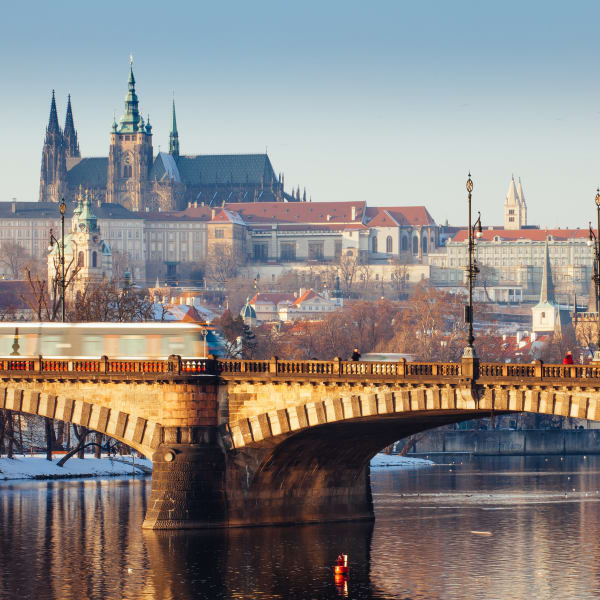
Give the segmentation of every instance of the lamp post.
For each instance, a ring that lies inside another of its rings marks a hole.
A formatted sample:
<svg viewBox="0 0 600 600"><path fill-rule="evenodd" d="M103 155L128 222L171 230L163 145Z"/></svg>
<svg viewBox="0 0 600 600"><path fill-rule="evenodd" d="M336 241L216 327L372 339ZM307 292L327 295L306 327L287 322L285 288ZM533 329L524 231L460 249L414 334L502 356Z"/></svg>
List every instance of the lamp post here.
<svg viewBox="0 0 600 600"><path fill-rule="evenodd" d="M208 331L207 329L203 327L200 332L203 338L204 350L203 354L204 354L203 358L207 359L207 339Z"/></svg>
<svg viewBox="0 0 600 600"><path fill-rule="evenodd" d="M65 248L64 244L65 234L65 219L66 205L63 197L59 205L59 209L61 217L61 236L60 240L57 240L53 233L52 228L50 231L50 250L56 242L58 244L58 248L60 271L60 282L59 282L61 298L61 321L65 322L65 290L66 286L65 279Z"/></svg>
<svg viewBox="0 0 600 600"><path fill-rule="evenodd" d="M473 284L479 269L476 264L475 253L475 237L481 237L482 231L481 220L479 211L477 221L472 225L472 200L473 182L469 171L466 187L468 194L468 267L466 267L468 283L468 304L465 308L464 318L468 326L468 330L467 345L464 350L463 355L464 358L475 358L475 353L473 345L474 340L473 327Z"/></svg>
<svg viewBox="0 0 600 600"><path fill-rule="evenodd" d="M595 294L597 315L597 325L596 348L593 357L593 362L600 362L600 241L597 236L600 235L600 187L595 197L595 201L597 212L597 229L595 234L590 221L589 226L589 242L594 248L594 271L593 278L595 285Z"/></svg>

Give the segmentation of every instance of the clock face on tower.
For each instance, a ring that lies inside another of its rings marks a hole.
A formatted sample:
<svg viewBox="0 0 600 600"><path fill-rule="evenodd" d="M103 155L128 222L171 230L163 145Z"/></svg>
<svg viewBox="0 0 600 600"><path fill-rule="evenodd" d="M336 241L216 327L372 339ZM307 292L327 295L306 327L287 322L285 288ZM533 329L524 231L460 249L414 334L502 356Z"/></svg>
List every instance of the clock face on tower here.
<svg viewBox="0 0 600 600"><path fill-rule="evenodd" d="M127 166L128 165L131 163L131 158L129 154L126 154L124 158L124 162Z"/></svg>

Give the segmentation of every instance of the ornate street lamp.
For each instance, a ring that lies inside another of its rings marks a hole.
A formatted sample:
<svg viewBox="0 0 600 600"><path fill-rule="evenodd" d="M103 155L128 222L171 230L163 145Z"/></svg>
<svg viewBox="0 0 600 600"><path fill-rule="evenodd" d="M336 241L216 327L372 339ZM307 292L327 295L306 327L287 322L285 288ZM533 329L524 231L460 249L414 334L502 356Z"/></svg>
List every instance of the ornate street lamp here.
<svg viewBox="0 0 600 600"><path fill-rule="evenodd" d="M589 244L594 246L594 271L593 278L595 285L595 294L597 314L597 325L596 348L593 357L593 362L600 361L600 241L597 236L600 232L600 188L598 188L595 198L595 202L597 211L597 229L595 234L590 221L589 226Z"/></svg>
<svg viewBox="0 0 600 600"><path fill-rule="evenodd" d="M481 218L479 211L477 221L472 225L471 211L473 184L470 172L469 173L466 187L468 194L468 267L466 267L468 283L468 304L465 308L464 318L468 326L468 330L467 345L464 350L463 354L463 358L475 358L475 353L473 345L474 340L473 327L473 287L474 281L479 270L476 263L475 252L475 237L479 238L482 234Z"/></svg>
<svg viewBox="0 0 600 600"><path fill-rule="evenodd" d="M61 236L60 240L57 240L53 233L52 228L50 231L50 245L49 250L53 248L54 243L58 243L58 248L60 271L60 282L59 282L61 298L61 319L63 323L65 320L65 290L66 286L65 279L65 248L64 244L65 234L65 219L66 205L63 197L59 205L59 209L61 216Z"/></svg>
<svg viewBox="0 0 600 600"><path fill-rule="evenodd" d="M207 350L207 337L209 332L208 331L205 327L203 327L200 332L200 333L203 338L203 342L204 350L203 354L204 354L203 358L207 358L208 357Z"/></svg>

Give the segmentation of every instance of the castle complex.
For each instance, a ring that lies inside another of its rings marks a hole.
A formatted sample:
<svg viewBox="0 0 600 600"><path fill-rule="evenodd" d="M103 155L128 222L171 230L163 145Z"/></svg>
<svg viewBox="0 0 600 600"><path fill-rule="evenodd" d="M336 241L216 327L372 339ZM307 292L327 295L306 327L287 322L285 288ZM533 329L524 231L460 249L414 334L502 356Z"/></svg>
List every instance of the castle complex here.
<svg viewBox="0 0 600 600"><path fill-rule="evenodd" d="M174 102L172 108L172 123L169 139L169 153L160 152L154 157L152 128L149 117L145 121L140 111L133 70L131 65L123 115L118 123L114 120L112 124L108 157L82 157L74 123L71 100L69 95L64 131L60 129L54 92L52 96L49 121L43 146L39 198L40 202L59 202L63 196L68 203L73 203L80 186L88 190L97 201L119 204L134 212L180 210L192 203L221 207L224 203L249 202L272 202L300 200L299 188L296 195L285 194L283 175L276 175L267 154L211 155L181 155Z"/></svg>

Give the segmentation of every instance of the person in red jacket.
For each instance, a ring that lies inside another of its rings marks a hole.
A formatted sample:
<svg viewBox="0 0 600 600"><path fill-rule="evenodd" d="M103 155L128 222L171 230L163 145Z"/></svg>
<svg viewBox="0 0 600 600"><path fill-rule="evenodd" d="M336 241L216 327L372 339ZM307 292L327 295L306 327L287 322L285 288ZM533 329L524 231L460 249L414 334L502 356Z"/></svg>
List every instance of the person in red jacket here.
<svg viewBox="0 0 600 600"><path fill-rule="evenodd" d="M571 351L567 351L567 352L563 360L563 364L566 365L570 365L574 364L572 353Z"/></svg>

